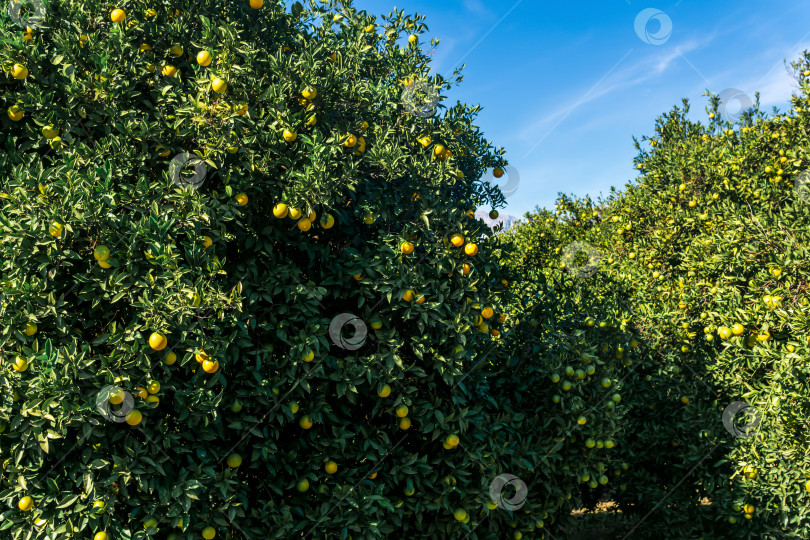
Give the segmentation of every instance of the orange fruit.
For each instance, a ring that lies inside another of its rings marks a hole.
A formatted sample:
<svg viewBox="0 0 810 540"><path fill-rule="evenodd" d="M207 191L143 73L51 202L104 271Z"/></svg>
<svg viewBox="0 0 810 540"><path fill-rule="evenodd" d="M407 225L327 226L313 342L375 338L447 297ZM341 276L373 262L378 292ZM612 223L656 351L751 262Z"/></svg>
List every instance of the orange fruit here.
<svg viewBox="0 0 810 540"><path fill-rule="evenodd" d="M212 80L212 89L217 93L224 93L227 89L227 83L219 77L217 77Z"/></svg>
<svg viewBox="0 0 810 540"><path fill-rule="evenodd" d="M384 398L389 396L391 392L391 389L389 385L385 384L378 392L378 396L379 396Z"/></svg>
<svg viewBox="0 0 810 540"><path fill-rule="evenodd" d="M301 231L305 232L310 230L312 225L312 222L307 218L305 218L298 221L297 226Z"/></svg>
<svg viewBox="0 0 810 540"><path fill-rule="evenodd" d="M328 474L332 474L336 473L338 468L337 464L333 461L328 461L325 466L325 470Z"/></svg>
<svg viewBox="0 0 810 540"><path fill-rule="evenodd" d="M464 250L467 255L472 256L476 255L478 251L478 248L476 244L472 243L467 243L465 246Z"/></svg>
<svg viewBox="0 0 810 540"><path fill-rule="evenodd" d="M463 245L464 243L464 238L461 234L456 234L451 237L451 242L454 246L459 247Z"/></svg>
<svg viewBox="0 0 810 540"><path fill-rule="evenodd" d="M402 299L409 302L413 299L415 292L413 289L409 289L404 292Z"/></svg>
<svg viewBox="0 0 810 540"><path fill-rule="evenodd" d="M274 216L280 219L287 217L289 211L287 205L283 203L279 203L273 208L273 212Z"/></svg>
<svg viewBox="0 0 810 540"><path fill-rule="evenodd" d="M493 176L496 178L500 178L503 176L504 172L500 167L498 167L493 170Z"/></svg>
<svg viewBox="0 0 810 540"><path fill-rule="evenodd" d="M246 206L248 203L248 196L244 193L240 193L235 196L235 201L242 206Z"/></svg>
<svg viewBox="0 0 810 540"><path fill-rule="evenodd" d="M410 242L405 241L407 242L402 242L400 245L400 250L403 254L408 255L414 252L414 245Z"/></svg>
<svg viewBox="0 0 810 540"><path fill-rule="evenodd" d="M149 340L149 345L152 349L157 350L161 350L167 346L167 340L164 334L157 332L155 332L150 335Z"/></svg>
<svg viewBox="0 0 810 540"><path fill-rule="evenodd" d="M218 361L204 360L202 364L203 371L210 374L215 372L219 369Z"/></svg>
<svg viewBox="0 0 810 540"><path fill-rule="evenodd" d="M134 409L126 415L125 420L128 425L134 426L140 424L142 420L142 414L136 409Z"/></svg>
<svg viewBox="0 0 810 540"><path fill-rule="evenodd" d="M263 0L250 0L249 4L251 8L256 9L260 9L263 5Z"/></svg>
<svg viewBox="0 0 810 540"><path fill-rule="evenodd" d="M18 502L18 508L23 511L28 511L32 508L34 503L32 497L28 496L23 496Z"/></svg>
<svg viewBox="0 0 810 540"><path fill-rule="evenodd" d="M485 319L489 319L490 318L494 315L494 311L493 309L489 307L485 307L481 312L481 316Z"/></svg>
<svg viewBox="0 0 810 540"><path fill-rule="evenodd" d="M125 12L121 9L115 9L111 12L110 17L113 23L120 23L124 21L126 16Z"/></svg>
<svg viewBox="0 0 810 540"><path fill-rule="evenodd" d="M204 50L199 52L198 53L196 59L199 65L206 67L211 64L212 60L212 56L210 52Z"/></svg>

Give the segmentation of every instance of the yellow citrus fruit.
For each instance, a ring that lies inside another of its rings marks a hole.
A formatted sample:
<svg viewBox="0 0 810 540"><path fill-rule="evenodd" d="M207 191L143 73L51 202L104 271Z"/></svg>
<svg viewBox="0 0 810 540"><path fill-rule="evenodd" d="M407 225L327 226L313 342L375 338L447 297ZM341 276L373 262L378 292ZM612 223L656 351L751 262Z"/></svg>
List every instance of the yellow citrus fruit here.
<svg viewBox="0 0 810 540"><path fill-rule="evenodd" d="M263 0L250 0L249 5L250 3L251 8L256 9L260 9L263 5Z"/></svg>
<svg viewBox="0 0 810 540"><path fill-rule="evenodd" d="M500 178L503 176L504 172L500 167L498 167L493 170L493 176L496 178Z"/></svg>
<svg viewBox="0 0 810 540"><path fill-rule="evenodd" d="M116 23L120 23L124 21L126 16L125 12L121 9L114 9L111 13L110 17L113 22Z"/></svg>
<svg viewBox="0 0 810 540"><path fill-rule="evenodd" d="M297 138L297 133L291 130L287 129L285 129L283 133L283 137L286 142L292 142L296 140Z"/></svg>
<svg viewBox="0 0 810 540"><path fill-rule="evenodd" d="M378 474L379 473L375 472L373 474L369 476L369 479L373 479L372 480L376 478Z"/></svg>
<svg viewBox="0 0 810 540"><path fill-rule="evenodd" d="M317 95L317 90L311 87L307 87L302 91L302 95L304 99L310 100L314 99Z"/></svg>
<svg viewBox="0 0 810 540"><path fill-rule="evenodd" d="M203 50L198 53L196 59L199 65L206 67L210 65L212 61L212 56L210 52Z"/></svg>
<svg viewBox="0 0 810 540"><path fill-rule="evenodd" d="M304 429L309 429L312 427L313 423L309 417L310 416L304 415L299 421L299 425Z"/></svg>
<svg viewBox="0 0 810 540"><path fill-rule="evenodd" d="M407 496L412 496L415 492L415 488L411 488L410 490L406 487L404 490L404 494Z"/></svg>
<svg viewBox="0 0 810 540"><path fill-rule="evenodd" d="M310 362L314 360L315 355L314 351L308 348L303 354L301 359L305 362Z"/></svg>
<svg viewBox="0 0 810 540"><path fill-rule="evenodd" d="M405 430L409 429L411 426L411 421L409 418L405 417L400 419L399 425L400 429Z"/></svg>
<svg viewBox="0 0 810 540"><path fill-rule="evenodd" d="M408 407L404 404L403 404L398 407L397 407L395 412L398 417L402 418L407 416L409 411Z"/></svg>
<svg viewBox="0 0 810 540"><path fill-rule="evenodd" d="M438 145L434 146L433 153L434 157L436 157L442 155L445 151L445 147L440 144L436 144Z"/></svg>
<svg viewBox="0 0 810 540"><path fill-rule="evenodd" d="M29 511L33 506L33 501L32 497L28 496L23 496L18 502L18 508L23 511Z"/></svg>
<svg viewBox="0 0 810 540"><path fill-rule="evenodd" d="M313 126L317 124L317 119L315 115L310 116L305 123L306 126Z"/></svg>
<svg viewBox="0 0 810 540"><path fill-rule="evenodd" d="M160 383L157 381L153 381L148 384L146 388L149 394L155 394L159 392L161 387Z"/></svg>
<svg viewBox="0 0 810 540"><path fill-rule="evenodd" d="M494 314L494 313L493 309L489 307L485 307L481 312L481 316L485 319L487 319L491 318Z"/></svg>
<svg viewBox="0 0 810 540"><path fill-rule="evenodd" d="M135 396L140 398L145 400L148 396L146 389L143 387L137 387L135 392Z"/></svg>
<svg viewBox="0 0 810 540"><path fill-rule="evenodd" d="M184 52L182 48L179 44L175 44L169 48L169 53L176 57L180 57L183 56L183 52Z"/></svg>
<svg viewBox="0 0 810 540"><path fill-rule="evenodd" d="M45 138L50 140L53 139L59 135L59 130L52 125L47 125L42 128L42 133Z"/></svg>
<svg viewBox="0 0 810 540"><path fill-rule="evenodd" d="M476 244L472 243L467 243L465 246L464 250L467 255L472 256L476 255L478 251L478 248Z"/></svg>
<svg viewBox="0 0 810 540"><path fill-rule="evenodd" d="M100 245L95 248L93 253L94 257L98 261L107 261L110 256L110 252L108 246Z"/></svg>
<svg viewBox="0 0 810 540"><path fill-rule="evenodd" d="M294 220L297 220L301 218L302 214L300 210L296 208L289 208L289 210L288 217L289 217Z"/></svg>
<svg viewBox="0 0 810 540"><path fill-rule="evenodd" d="M402 299L409 302L414 299L413 298L415 293L415 291L411 289L409 289L404 292Z"/></svg>
<svg viewBox="0 0 810 540"><path fill-rule="evenodd" d="M213 242L213 240L208 236L203 236L203 243L204 249L207 249L212 246Z"/></svg>
<svg viewBox="0 0 810 540"><path fill-rule="evenodd" d="M28 322L25 327L23 331L25 335L30 336L34 335L37 331L38 328L36 324L32 322Z"/></svg>
<svg viewBox="0 0 810 540"><path fill-rule="evenodd" d="M426 296L424 295L419 295L416 301L417 304L423 304L426 300Z"/></svg>
<svg viewBox="0 0 810 540"><path fill-rule="evenodd" d="M304 219L299 220L297 224L298 229L304 232L309 231L311 228L312 223L308 218L304 218Z"/></svg>
<svg viewBox="0 0 810 540"><path fill-rule="evenodd" d="M414 34L411 34L408 39L409 44L413 44L417 42L418 40L418 36Z"/></svg>
<svg viewBox="0 0 810 540"><path fill-rule="evenodd" d="M402 242L400 246L400 250L402 253L407 255L413 253L414 249L414 245L410 242Z"/></svg>
<svg viewBox="0 0 810 540"><path fill-rule="evenodd" d="M139 47L139 52L145 52L151 50L151 46L150 45L146 43L142 43Z"/></svg>
<svg viewBox="0 0 810 540"><path fill-rule="evenodd" d="M459 437L455 434L450 434L452 435L448 435L445 441L449 446L454 447L458 445L460 441Z"/></svg>
<svg viewBox="0 0 810 540"><path fill-rule="evenodd" d="M158 151L160 156L163 157L168 157L170 154L170 150L165 147L161 145L160 145L156 147L156 151ZM166 151L162 152L159 151L163 149Z"/></svg>
<svg viewBox="0 0 810 540"><path fill-rule="evenodd" d="M287 217L289 211L287 205L283 203L278 203L273 209L273 215L280 219Z"/></svg>
<svg viewBox="0 0 810 540"><path fill-rule="evenodd" d="M110 404L114 405L118 405L123 403L125 395L124 391L122 389L118 388L110 395L109 400Z"/></svg>
<svg viewBox="0 0 810 540"><path fill-rule="evenodd" d="M100 531L101 532L97 532L94 536L94 540L109 540L109 537L106 532Z"/></svg>
<svg viewBox="0 0 810 540"><path fill-rule="evenodd" d="M328 474L332 474L336 473L338 468L337 464L333 461L328 461L325 466L325 470Z"/></svg>
<svg viewBox="0 0 810 540"><path fill-rule="evenodd" d="M464 521L464 520L467 516L467 514L465 510L461 509L456 509L453 514L455 519L458 521Z"/></svg>
<svg viewBox="0 0 810 540"><path fill-rule="evenodd" d="M11 72L13 78L18 80L22 80L26 78L29 73L28 68L20 64L13 64Z"/></svg>
<svg viewBox="0 0 810 540"><path fill-rule="evenodd" d="M125 420L128 425L134 426L140 424L142 420L142 414L136 409L134 409L126 415Z"/></svg>
<svg viewBox="0 0 810 540"><path fill-rule="evenodd" d="M459 247L464 244L464 238L461 234L456 234L451 237L451 242L454 246Z"/></svg>
<svg viewBox="0 0 810 540"><path fill-rule="evenodd" d="M378 392L379 396L384 398L389 396L391 392L391 387L387 384L385 384Z"/></svg>
<svg viewBox="0 0 810 540"><path fill-rule="evenodd" d="M161 72L164 76L173 77L176 75L177 71L176 67L175 67L171 65L165 65L161 67Z"/></svg>
<svg viewBox="0 0 810 540"><path fill-rule="evenodd" d="M205 540L212 540L216 535L216 531L213 527L209 526L205 528L204 528L202 532L202 535Z"/></svg>
<svg viewBox="0 0 810 540"><path fill-rule="evenodd" d="M24 112L18 105L14 105L9 108L7 112L8 116L11 120L16 122L20 120L24 117Z"/></svg>
<svg viewBox="0 0 810 540"><path fill-rule="evenodd" d="M754 505L750 504L746 504L744 507L744 512L747 514L753 514L755 511L755 509Z"/></svg>
<svg viewBox="0 0 810 540"><path fill-rule="evenodd" d="M298 412L299 408L299 406L297 402L291 402L290 405L291 412L294 414Z"/></svg>
<svg viewBox="0 0 810 540"><path fill-rule="evenodd" d="M159 398L160 397L152 395L148 395L145 400L147 404L150 408L154 408L158 406L159 402Z"/></svg>
<svg viewBox="0 0 810 540"><path fill-rule="evenodd" d="M23 372L27 370L28 366L28 362L24 359L18 356L16 356L14 362L12 365L13 369L18 372Z"/></svg>
<svg viewBox="0 0 810 540"><path fill-rule="evenodd" d="M149 340L149 345L152 349L157 350L161 350L167 346L167 340L164 334L157 332L155 332L150 335Z"/></svg>
<svg viewBox="0 0 810 540"><path fill-rule="evenodd" d="M240 193L235 196L235 201L242 206L246 206L248 203L248 196L244 193Z"/></svg>
<svg viewBox="0 0 810 540"><path fill-rule="evenodd" d="M303 479L296 484L296 489L300 492L306 492L309 488L309 483L308 479Z"/></svg>
<svg viewBox="0 0 810 540"><path fill-rule="evenodd" d="M202 364L203 371L210 374L215 372L219 369L218 361L204 360Z"/></svg>
<svg viewBox="0 0 810 540"><path fill-rule="evenodd" d="M335 220L333 216L327 213L321 217L320 223L321 227L325 229L329 229L333 227Z"/></svg>
<svg viewBox="0 0 810 540"><path fill-rule="evenodd" d="M466 276L470 272L471 268L470 265L469 265L465 263L465 264L462 265L462 275Z"/></svg>
<svg viewBox="0 0 810 540"><path fill-rule="evenodd" d="M239 454L233 453L228 456L227 461L228 466L232 468L236 468L240 466L242 462L242 458Z"/></svg>
<svg viewBox="0 0 810 540"><path fill-rule="evenodd" d="M217 93L224 93L227 89L227 83L219 77L213 79L212 84L212 89Z"/></svg>

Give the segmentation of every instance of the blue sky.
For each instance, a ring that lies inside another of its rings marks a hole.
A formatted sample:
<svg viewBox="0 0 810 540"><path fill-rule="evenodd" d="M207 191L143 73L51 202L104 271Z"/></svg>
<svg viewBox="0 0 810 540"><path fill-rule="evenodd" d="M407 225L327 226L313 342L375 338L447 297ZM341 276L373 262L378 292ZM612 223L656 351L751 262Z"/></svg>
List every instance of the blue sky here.
<svg viewBox="0 0 810 540"><path fill-rule="evenodd" d="M608 194L612 185L620 188L635 177L633 136L652 135L655 118L688 98L692 107L690 118L705 120L708 98L702 95L708 89L718 94L732 87L753 98L758 90L763 108L789 109L791 93L799 88L785 70L785 60L793 62L804 49L810 49L810 2L775 0L767 2L686 1L642 2L625 0L606 0L577 3L519 0L355 0L354 7L376 15L388 14L395 8L426 16L428 30L421 43L435 37L441 41L433 54L433 70L449 79L455 66L466 63L463 83L449 92L444 104L459 101L483 106L477 122L490 142L506 149L506 157L519 175L519 185L501 212L520 216L537 206L552 207L558 192L595 196ZM663 13L642 24L638 35L635 29L636 16L648 7ZM729 113L737 112L740 100L728 100Z"/></svg>

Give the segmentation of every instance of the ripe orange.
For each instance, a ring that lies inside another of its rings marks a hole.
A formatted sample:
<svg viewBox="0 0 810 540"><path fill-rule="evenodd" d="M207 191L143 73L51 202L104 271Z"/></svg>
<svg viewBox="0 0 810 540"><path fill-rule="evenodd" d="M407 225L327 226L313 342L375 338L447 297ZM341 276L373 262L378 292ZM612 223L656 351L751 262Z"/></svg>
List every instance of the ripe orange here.
<svg viewBox="0 0 810 540"><path fill-rule="evenodd" d="M110 253L109 248L104 245L100 245L95 248L93 253L94 257L98 261L106 261L110 258Z"/></svg>
<svg viewBox="0 0 810 540"><path fill-rule="evenodd" d="M142 414L136 409L134 409L126 415L125 420L128 425L134 426L140 424L142 420Z"/></svg>
<svg viewBox="0 0 810 540"><path fill-rule="evenodd" d="M490 318L494 315L494 311L493 309L489 307L485 307L481 312L481 316L485 319L489 319Z"/></svg>
<svg viewBox="0 0 810 540"><path fill-rule="evenodd" d="M242 458L239 454L233 453L228 456L227 461L228 466L232 468L236 468L240 466L242 462Z"/></svg>
<svg viewBox="0 0 810 540"><path fill-rule="evenodd" d="M20 64L14 64L12 67L11 73L14 79L21 80L25 79L29 73L28 68Z"/></svg>
<svg viewBox="0 0 810 540"><path fill-rule="evenodd" d="M404 404L402 404L396 408L395 413L397 417L403 418L407 416L409 411L408 407Z"/></svg>
<svg viewBox="0 0 810 540"><path fill-rule="evenodd" d="M120 23L124 21L126 16L125 12L121 9L115 9L111 12L110 17L113 23Z"/></svg>
<svg viewBox="0 0 810 540"><path fill-rule="evenodd" d="M311 362L314 360L315 354L313 350L308 348L309 349L306 349L302 356L302 360L305 362Z"/></svg>
<svg viewBox="0 0 810 540"><path fill-rule="evenodd" d="M14 105L9 108L7 112L8 116L11 120L16 122L20 120L24 117L24 112L18 105Z"/></svg>
<svg viewBox="0 0 810 540"><path fill-rule="evenodd" d="M426 300L426 296L424 295L419 295L416 301L417 304L423 304Z"/></svg>
<svg viewBox="0 0 810 540"><path fill-rule="evenodd" d="M235 196L235 201L242 206L246 206L248 203L248 198L246 194L244 193L240 193Z"/></svg>
<svg viewBox="0 0 810 540"><path fill-rule="evenodd" d="M321 227L325 229L329 229L334 225L335 221L334 217L327 213L322 216L322 217L320 221Z"/></svg>
<svg viewBox="0 0 810 540"><path fill-rule="evenodd" d="M462 265L462 275L466 276L467 275L468 275L471 269L470 265L469 265L465 263L465 264Z"/></svg>
<svg viewBox="0 0 810 540"><path fill-rule="evenodd" d="M464 248L465 252L468 256L473 256L477 254L478 250L478 248L476 244L472 243L467 243Z"/></svg>
<svg viewBox="0 0 810 540"><path fill-rule="evenodd" d="M283 137L286 142L292 142L296 140L297 139L297 135L295 132L288 129L285 129L283 133Z"/></svg>
<svg viewBox="0 0 810 540"><path fill-rule="evenodd" d="M407 242L402 242L400 245L400 250L403 254L408 255L414 252L414 245L410 242L405 241Z"/></svg>
<svg viewBox="0 0 810 540"><path fill-rule="evenodd" d="M500 178L503 176L504 172L500 167L498 167L493 170L493 176L496 178Z"/></svg>
<svg viewBox="0 0 810 540"><path fill-rule="evenodd" d="M313 423L309 417L310 416L303 416L299 421L299 425L304 429L309 429L312 427Z"/></svg>
<svg viewBox="0 0 810 540"><path fill-rule="evenodd" d="M212 89L217 93L224 93L227 89L227 83L219 77L217 77L212 80Z"/></svg>
<svg viewBox="0 0 810 540"><path fill-rule="evenodd" d="M198 53L196 59L199 65L206 67L210 65L212 61L212 56L210 52L203 50Z"/></svg>
<svg viewBox="0 0 810 540"><path fill-rule="evenodd" d="M449 446L454 447L458 445L460 441L459 437L455 434L451 434L446 437L445 441Z"/></svg>
<svg viewBox="0 0 810 540"><path fill-rule="evenodd" d="M170 47L169 51L173 56L178 57L182 57L184 52L182 48L179 44L175 44Z"/></svg>
<svg viewBox="0 0 810 540"><path fill-rule="evenodd" d="M338 468L337 464L333 461L328 461L325 466L325 470L328 474L332 474L336 473Z"/></svg>
<svg viewBox="0 0 810 540"><path fill-rule="evenodd" d="M296 484L296 489L300 492L306 492L309 488L309 483L308 479L303 479Z"/></svg>
<svg viewBox="0 0 810 540"><path fill-rule="evenodd" d="M297 224L297 227L303 232L309 231L311 229L312 223L308 218L304 218L304 219L299 220Z"/></svg>
<svg viewBox="0 0 810 540"><path fill-rule="evenodd" d="M405 417L400 419L399 425L400 429L405 430L409 429L411 426L411 421L409 418Z"/></svg>
<svg viewBox="0 0 810 540"><path fill-rule="evenodd" d="M464 238L462 235L458 234L454 234L451 238L451 242L454 246L459 247L463 245L464 243Z"/></svg>
<svg viewBox="0 0 810 540"><path fill-rule="evenodd" d="M209 526L203 529L202 534L201 532L202 536L205 540L212 540L216 535L216 531L213 527Z"/></svg>
<svg viewBox="0 0 810 540"><path fill-rule="evenodd" d="M409 302L412 301L415 293L416 292L412 289L407 289L403 295L402 299Z"/></svg>
<svg viewBox="0 0 810 540"><path fill-rule="evenodd" d="M219 369L218 361L204 360L202 364L203 371L210 374L215 372Z"/></svg>
<svg viewBox="0 0 810 540"><path fill-rule="evenodd" d="M445 153L445 148L442 144L438 144L434 146L433 153L434 157L437 157Z"/></svg>
<svg viewBox="0 0 810 540"><path fill-rule="evenodd" d="M256 9L260 9L263 5L263 0L250 0L249 5L250 3L251 8Z"/></svg>
<svg viewBox="0 0 810 540"><path fill-rule="evenodd" d="M304 99L310 100L314 99L317 95L317 90L311 87L307 87L302 91L302 95Z"/></svg>
<svg viewBox="0 0 810 540"><path fill-rule="evenodd" d="M280 219L287 217L289 211L287 205L283 203L279 203L273 208L273 212L274 216Z"/></svg>
<svg viewBox="0 0 810 540"><path fill-rule="evenodd" d="M23 511L29 511L33 506L33 501L32 497L28 496L23 496L18 502L18 508Z"/></svg>
<svg viewBox="0 0 810 540"><path fill-rule="evenodd" d="M164 334L157 332L155 332L150 335L149 340L149 345L152 349L157 350L161 350L167 346L167 340Z"/></svg>
<svg viewBox="0 0 810 540"><path fill-rule="evenodd" d="M175 76L177 72L177 68L171 65L164 65L161 69L161 73L165 76L169 77L173 77Z"/></svg>
<svg viewBox="0 0 810 540"><path fill-rule="evenodd" d="M28 366L28 362L24 359L18 356L17 356L12 366L14 370L21 373L27 370Z"/></svg>
<svg viewBox="0 0 810 540"><path fill-rule="evenodd" d="M389 396L391 392L391 388L388 384L384 384L380 390L378 390L378 396L384 398Z"/></svg>

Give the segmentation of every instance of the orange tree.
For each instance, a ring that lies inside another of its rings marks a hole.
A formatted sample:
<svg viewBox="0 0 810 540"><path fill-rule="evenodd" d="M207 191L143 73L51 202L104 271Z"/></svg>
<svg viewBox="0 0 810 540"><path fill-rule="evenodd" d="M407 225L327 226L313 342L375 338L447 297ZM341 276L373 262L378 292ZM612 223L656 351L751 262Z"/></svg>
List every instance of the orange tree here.
<svg viewBox="0 0 810 540"><path fill-rule="evenodd" d="M639 180L601 202L561 196L554 213L540 209L510 235L517 248L508 265L519 271L534 263L545 267L546 276L559 276L563 262L557 245L574 239L586 242L600 254L599 268L581 298L571 298L571 309L586 317L595 309L623 315L627 330L638 336L638 356L628 368L623 399L628 408L618 447L629 468L623 479L627 487L612 496L626 515L636 516L630 532L643 536L659 535L662 527L677 528L681 537L723 538L806 537L810 531L807 514L810 497L810 465L803 447L809 407L805 360L810 352L808 329L808 237L807 140L810 64L807 53L792 64L801 91L789 112L767 116L754 105L731 124L719 96L710 96L708 125L688 120L688 102L657 119L655 135L637 143Z"/></svg>
<svg viewBox="0 0 810 540"><path fill-rule="evenodd" d="M342 2L283 5L278 1L222 2L61 2L24 2L19 12L2 20L3 107L0 188L2 243L0 326L0 430L2 536L13 538L131 538L356 537L493 537L506 525L533 529L561 493L540 496L511 514L489 500L488 486L497 474L527 466L509 445L511 418L486 399L485 370L471 370L487 358L495 370L509 353L503 344L510 284L494 257L500 240L472 214L476 205L502 203L499 191L480 179L484 169L504 165L502 149L493 150L472 122L478 108L459 104L431 115L438 93L452 85L440 76L427 77L428 63L418 44L425 22L397 11L379 20Z"/></svg>

